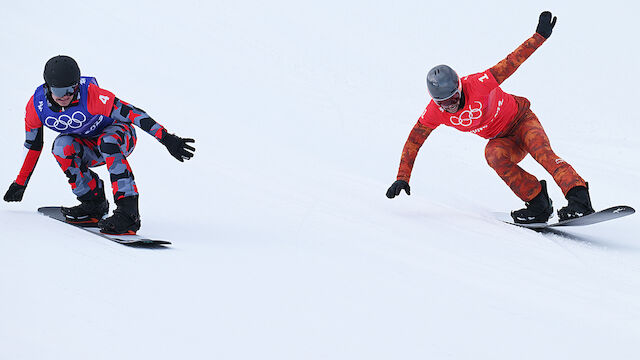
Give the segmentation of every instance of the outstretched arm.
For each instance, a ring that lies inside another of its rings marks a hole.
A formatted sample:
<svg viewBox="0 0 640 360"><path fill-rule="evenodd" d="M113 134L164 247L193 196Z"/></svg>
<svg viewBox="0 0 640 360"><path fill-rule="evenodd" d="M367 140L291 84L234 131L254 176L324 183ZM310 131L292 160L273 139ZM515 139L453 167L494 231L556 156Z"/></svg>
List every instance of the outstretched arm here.
<svg viewBox="0 0 640 360"><path fill-rule="evenodd" d="M152 118L143 110L116 98L113 105L113 109L110 118L124 122L131 122L153 136L165 146L171 155L181 162L188 160L193 156L194 148L187 143L194 143L194 139L179 137L173 134L168 133L166 129Z"/></svg>
<svg viewBox="0 0 640 360"><path fill-rule="evenodd" d="M26 153L23 165L18 176L15 181L17 184L26 186L34 170L40 155L43 148L43 127L38 127L33 129L29 128L26 129L26 137L24 145L25 147Z"/></svg>
<svg viewBox="0 0 640 360"><path fill-rule="evenodd" d="M397 176L397 180L401 180L409 182L413 166L419 150L426 140L429 134L434 130L425 126L418 121L411 131L403 149L399 168Z"/></svg>
<svg viewBox="0 0 640 360"><path fill-rule="evenodd" d="M535 34L524 42L504 59L494 66L489 69L499 84L503 82L515 72L521 64L537 50L551 34L552 30L555 25L557 18L553 17L551 20L552 14L546 11L540 14L538 26Z"/></svg>
<svg viewBox="0 0 640 360"><path fill-rule="evenodd" d="M160 141L167 133L164 127L151 118L145 111L134 106L117 98L115 98L110 116L112 119L127 123L132 123L151 135Z"/></svg>
<svg viewBox="0 0 640 360"><path fill-rule="evenodd" d="M34 170L43 148L43 130L42 125L36 114L33 102L33 97L27 102L25 121L25 156L23 164L17 177L5 194L4 200L10 202L18 202L22 200L25 191L30 178Z"/></svg>
<svg viewBox="0 0 640 360"><path fill-rule="evenodd" d="M396 181L391 185L386 194L389 199L399 195L403 189L410 196L410 187L408 183L410 178L413 166L419 150L433 129L427 127L418 121L411 131L403 149L401 160Z"/></svg>

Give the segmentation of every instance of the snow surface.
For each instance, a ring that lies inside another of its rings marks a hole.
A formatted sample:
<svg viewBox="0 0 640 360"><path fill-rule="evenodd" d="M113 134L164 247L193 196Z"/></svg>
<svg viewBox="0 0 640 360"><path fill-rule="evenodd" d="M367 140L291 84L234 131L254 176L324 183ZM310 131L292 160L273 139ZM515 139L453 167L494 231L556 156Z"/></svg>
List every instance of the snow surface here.
<svg viewBox="0 0 640 360"><path fill-rule="evenodd" d="M424 79L429 67L447 62L463 75L493 66L534 32L539 12L550 8L559 19L552 36L502 87L508 92L529 97L556 150L590 182L593 205L598 208L621 204L640 206L639 120L635 102L639 82L636 17L640 4L620 0L588 2L440 1L122 1L34 1L4 2L0 18L2 48L0 102L5 148L0 177L8 188L22 163L24 104L41 81L42 65L55 54L75 56L84 74L97 76L101 86L145 110L175 134L196 139L196 157L183 164L174 160L161 145L140 130L138 147L130 159L141 194L142 233L175 242L168 250L135 249L112 243L36 214L36 207L76 202L51 154L45 150L21 203L0 203L0 359L637 359L640 336L640 216L635 216L588 227L563 230L565 235L544 235L495 221L491 212L515 209L522 205L484 161L485 139L440 127L423 146L412 175L412 195L389 200L383 194L395 178L402 145L428 100ZM552 178L528 157L522 165L541 179ZM557 209L565 203L556 185L549 190ZM50 148L55 133L45 132L45 149Z"/></svg>

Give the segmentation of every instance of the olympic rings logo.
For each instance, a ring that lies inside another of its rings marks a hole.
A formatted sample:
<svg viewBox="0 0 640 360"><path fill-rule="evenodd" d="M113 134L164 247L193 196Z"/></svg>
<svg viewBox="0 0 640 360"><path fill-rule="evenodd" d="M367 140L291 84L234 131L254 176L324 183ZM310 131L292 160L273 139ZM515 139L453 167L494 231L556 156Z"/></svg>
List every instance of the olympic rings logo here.
<svg viewBox="0 0 640 360"><path fill-rule="evenodd" d="M473 109L470 103L469 109L462 112L459 117L453 116L450 117L450 120L453 125L460 126L468 127L472 125L473 120L479 119L482 115L482 103L479 101L475 101L480 107Z"/></svg>
<svg viewBox="0 0 640 360"><path fill-rule="evenodd" d="M64 131L69 129L78 129L85 123L87 119L85 114L80 111L75 111L71 116L64 114L58 117L54 117L50 116L45 119L45 125L50 128L60 131Z"/></svg>

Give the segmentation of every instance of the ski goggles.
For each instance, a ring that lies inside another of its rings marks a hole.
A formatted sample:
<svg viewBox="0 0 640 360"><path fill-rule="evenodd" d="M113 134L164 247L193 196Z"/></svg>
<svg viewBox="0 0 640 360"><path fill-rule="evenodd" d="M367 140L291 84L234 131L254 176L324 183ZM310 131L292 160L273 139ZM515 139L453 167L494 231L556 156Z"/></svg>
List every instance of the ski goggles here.
<svg viewBox="0 0 640 360"><path fill-rule="evenodd" d="M458 90L455 92L449 97L445 99L434 99L434 102L441 107L447 107L452 106L456 104L460 101L461 97L461 92L462 91Z"/></svg>
<svg viewBox="0 0 640 360"><path fill-rule="evenodd" d="M75 85L64 87L49 87L49 89L53 95L59 98L61 98L67 95L74 95L78 88L78 84L73 84Z"/></svg>

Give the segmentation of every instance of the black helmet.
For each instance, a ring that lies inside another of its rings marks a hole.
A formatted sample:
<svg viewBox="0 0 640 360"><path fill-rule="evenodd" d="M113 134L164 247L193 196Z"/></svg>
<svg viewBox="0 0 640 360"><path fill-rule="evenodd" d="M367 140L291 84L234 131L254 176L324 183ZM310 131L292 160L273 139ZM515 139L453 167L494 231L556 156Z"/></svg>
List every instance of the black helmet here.
<svg viewBox="0 0 640 360"><path fill-rule="evenodd" d="M458 75L452 68L446 65L438 65L430 70L427 75L427 85L429 93L434 100L443 100L452 97L456 92L461 91L461 84Z"/></svg>
<svg viewBox="0 0 640 360"><path fill-rule="evenodd" d="M80 70L75 60L69 56L59 55L48 60L44 69L44 79L46 84L50 87L59 88L72 86L78 84L80 80Z"/></svg>

